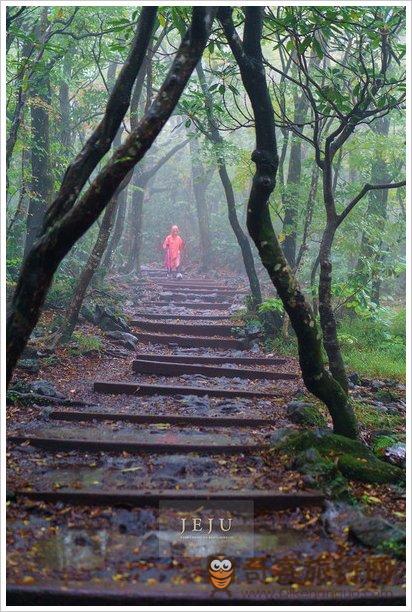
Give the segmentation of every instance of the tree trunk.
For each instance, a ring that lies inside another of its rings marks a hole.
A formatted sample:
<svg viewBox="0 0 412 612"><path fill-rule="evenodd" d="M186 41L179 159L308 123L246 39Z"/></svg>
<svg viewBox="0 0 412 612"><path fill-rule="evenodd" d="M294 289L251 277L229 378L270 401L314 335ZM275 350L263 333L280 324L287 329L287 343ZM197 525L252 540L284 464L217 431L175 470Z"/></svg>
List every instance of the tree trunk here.
<svg viewBox="0 0 412 612"><path fill-rule="evenodd" d="M59 89L59 101L61 121L60 124L60 143L65 152L70 151L72 138L71 123L71 114L69 90L69 84L71 75L72 59L69 53L67 53L64 59L63 66L63 76L60 82Z"/></svg>
<svg viewBox="0 0 412 612"><path fill-rule="evenodd" d="M206 196L207 183L204 168L199 156L200 151L199 144L195 136L190 141L192 180L193 193L196 205L199 230L200 254L201 269L205 271L210 270L213 258L212 251L212 245L210 231L209 214Z"/></svg>
<svg viewBox="0 0 412 612"><path fill-rule="evenodd" d="M253 302L255 306L262 302L262 297L260 285L256 270L252 251L249 240L242 228L237 217L236 204L233 188L227 171L225 161L222 153L218 153L218 168L219 174L225 193L228 209L228 216L230 224L240 247L245 268L248 278ZM223 140L214 116L213 107L213 101L207 85L201 61L197 67L198 78L205 98L205 107L209 128L207 135L210 141L222 149Z"/></svg>
<svg viewBox="0 0 412 612"><path fill-rule="evenodd" d="M46 217L42 234L25 258L13 298L7 323L7 383L9 384L15 366L38 320L45 299L57 267L80 237L88 230L108 204L121 183L136 164L144 157L171 115L206 46L217 9L209 7L193 7L190 26L177 51L169 71L150 108L124 143L107 163L82 196L78 199L79 190L89 177L97 162L103 155L101 146L96 150L96 137L100 138L105 131L105 120L110 122L110 129L106 130L105 151L109 148L130 102L130 92L140 63L133 55L136 51L135 45L118 78L115 87L107 105L103 124L88 142L82 163L78 155L63 179L64 190L54 202ZM139 41L137 56L142 51L142 60L146 51L149 38ZM151 7L143 7L141 17L151 11L157 12ZM116 104L120 93L121 100L120 109ZM123 86L119 93L119 85Z"/></svg>
<svg viewBox="0 0 412 612"><path fill-rule="evenodd" d="M323 344L328 356L329 368L334 378L338 381L345 393L348 393L348 382L344 363L337 335L337 325L335 316L332 305L332 272L331 251L334 238L337 227L333 220L328 222L322 238L319 254L319 264L320 268L318 296L320 321L323 334Z"/></svg>
<svg viewBox="0 0 412 612"><path fill-rule="evenodd" d="M288 262L293 270L296 266L296 249L297 221L299 204L301 172L302 168L302 142L299 135L293 134L291 140L288 173L286 192L284 196L285 210L282 231L285 237L282 245L283 251ZM295 125L302 125L306 116L308 104L308 99L304 93L299 96L295 93L294 100L294 121Z"/></svg>
<svg viewBox="0 0 412 612"><path fill-rule="evenodd" d="M228 209L228 216L230 224L240 247L245 268L249 281L253 301L255 306L262 302L262 298L260 285L255 266L252 250L249 241L238 220L234 192L226 167L226 166L220 158L218 169L220 178L225 192Z"/></svg>
<svg viewBox="0 0 412 612"><path fill-rule="evenodd" d="M27 218L27 229L25 245L25 256L39 235L42 227L45 214L52 198L53 181L51 173L50 156L50 125L49 118L50 88L49 75L37 79L32 88L31 109L31 166L32 170L31 193Z"/></svg>
<svg viewBox="0 0 412 612"><path fill-rule="evenodd" d="M113 257L120 243L121 237L122 237L125 223L127 204L128 189L127 187L118 195L118 201L116 218L113 232L104 256L102 263L102 268L107 271L109 271L112 265Z"/></svg>
<svg viewBox="0 0 412 612"><path fill-rule="evenodd" d="M78 318L88 288L93 277L100 264L104 252L107 246L108 241L113 224L114 215L117 205L117 198L113 197L105 210L99 230L98 236L86 264L83 269L73 295L72 300L66 312L61 334L59 338L59 342L68 342L70 339L77 324Z"/></svg>
<svg viewBox="0 0 412 612"><path fill-rule="evenodd" d="M269 198L274 188L278 163L276 134L273 109L267 85L263 62L260 39L263 26L263 9L259 7L249 7L244 10L246 15L243 44L236 31L231 15L232 9L225 7L220 9L218 14L223 26L226 37L239 66L243 83L250 99L255 120L256 140L256 148L251 157L257 166L249 199L247 224L249 232L257 247L263 264L267 270L288 315L298 340L299 360L304 382L309 391L325 403L332 417L335 433L353 438L357 436L356 420L347 395L339 383L324 367L322 353L321 336L311 310L285 257L273 228L269 206Z"/></svg>
<svg viewBox="0 0 412 612"><path fill-rule="evenodd" d="M143 206L145 191L148 181L142 162L136 169L133 177L131 201L131 226L132 228L131 239L126 269L126 273L140 273L140 264L142 240L143 220Z"/></svg>
<svg viewBox="0 0 412 612"><path fill-rule="evenodd" d="M384 189L369 192L368 205L365 218L373 222L374 226L378 228L380 236L376 245L370 238L366 230L362 234L360 252L356 269L356 274L360 279L362 285L365 285L372 280L371 293L371 298L374 303L379 305L380 299L380 290L381 280L380 275L383 258L382 253L383 242L381 237L384 230L387 217L387 213L388 191ZM371 183L388 182L390 178L386 161L381 156L380 148L378 148L375 153L371 169ZM387 137L389 133L390 123L390 117L387 115L373 122L375 133L382 137Z"/></svg>

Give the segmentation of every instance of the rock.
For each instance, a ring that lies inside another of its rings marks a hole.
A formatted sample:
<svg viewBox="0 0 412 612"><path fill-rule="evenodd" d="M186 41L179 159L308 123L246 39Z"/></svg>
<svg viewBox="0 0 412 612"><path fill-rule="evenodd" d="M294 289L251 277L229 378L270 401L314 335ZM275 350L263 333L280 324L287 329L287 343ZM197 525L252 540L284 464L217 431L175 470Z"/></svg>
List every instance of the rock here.
<svg viewBox="0 0 412 612"><path fill-rule="evenodd" d="M272 441L274 448L284 452L293 457L298 453L313 447L319 452L323 459L333 463L345 478L371 483L394 483L403 481L405 476L402 469L379 460L370 449L358 440L354 440L333 433L328 430L317 429L310 431L293 431L287 435L282 436L277 442Z"/></svg>
<svg viewBox="0 0 412 612"><path fill-rule="evenodd" d="M160 458L153 461L153 464L157 467L153 475L153 480L176 480L180 477L184 477L186 475L189 464L189 459L184 455L172 455L166 458Z"/></svg>
<svg viewBox="0 0 412 612"><path fill-rule="evenodd" d="M95 309L94 318L95 323L101 327L105 331L121 331L131 333L131 330L124 319L116 315L113 310L109 307L101 307L100 305L96 305Z"/></svg>
<svg viewBox="0 0 412 612"><path fill-rule="evenodd" d="M263 330L263 325L258 321L251 321L244 326L244 331L246 336L250 339L254 339L258 337L262 334Z"/></svg>
<svg viewBox="0 0 412 612"><path fill-rule="evenodd" d="M350 382L355 386L360 386L361 384L361 380L359 376L356 372L352 373L348 376L349 383Z"/></svg>
<svg viewBox="0 0 412 612"><path fill-rule="evenodd" d="M135 350L136 346L138 342L138 338L134 335L130 333L119 331L112 331L110 332L106 332L105 336L121 343L121 345L131 350Z"/></svg>
<svg viewBox="0 0 412 612"><path fill-rule="evenodd" d="M375 389L377 390L382 388L385 387L385 383L383 381L377 380L372 380L369 382L369 386L373 389Z"/></svg>
<svg viewBox="0 0 412 612"><path fill-rule="evenodd" d="M29 391L36 394L45 396L52 397L59 399L65 399L64 395L58 391L56 389L54 385L48 381L44 380L39 380L31 383Z"/></svg>
<svg viewBox="0 0 412 612"><path fill-rule="evenodd" d="M329 500L325 500L325 509L321 516L321 520L327 533L333 535L344 536L352 522L358 518L361 514L360 510L356 507L350 504L343 502L333 502Z"/></svg>
<svg viewBox="0 0 412 612"><path fill-rule="evenodd" d="M27 372L32 373L38 373L40 369L40 365L38 359L32 358L28 358L30 359L20 359L18 362L17 366L21 369Z"/></svg>
<svg viewBox="0 0 412 612"><path fill-rule="evenodd" d="M211 458L207 457L191 457L190 459L189 468L190 472L196 475L207 475L209 480L212 473L216 466L214 462Z"/></svg>
<svg viewBox="0 0 412 612"><path fill-rule="evenodd" d="M302 401L297 401L295 400L286 405L286 412L287 416L293 423L302 425L311 426L326 427L327 423L325 418L316 406Z"/></svg>
<svg viewBox="0 0 412 612"><path fill-rule="evenodd" d="M405 531L397 526L380 517L373 517L361 515L351 521L349 529L349 536L356 541L370 548L376 549L377 551L389 554L402 559L405 557L406 539Z"/></svg>
<svg viewBox="0 0 412 612"><path fill-rule="evenodd" d="M21 355L22 360L23 359L36 359L40 356L39 352L35 347L28 345L27 345L23 351Z"/></svg>
<svg viewBox="0 0 412 612"><path fill-rule="evenodd" d="M142 559L146 559L157 558L159 557L160 546L159 537L155 532L149 532L143 536L142 542L138 550L138 557Z"/></svg>
<svg viewBox="0 0 412 612"><path fill-rule="evenodd" d="M384 457L388 462L392 464L400 467L405 469L406 463L406 444L399 442L389 447L384 450Z"/></svg>
<svg viewBox="0 0 412 612"><path fill-rule="evenodd" d="M296 430L292 428L279 428L274 433L270 434L269 439L269 443L275 448L281 448L295 433L296 435Z"/></svg>
<svg viewBox="0 0 412 612"><path fill-rule="evenodd" d="M210 410L210 402L208 396L202 396L189 395L185 396L177 395L176 398L181 400L183 404L190 408L192 408L196 411L203 410Z"/></svg>
<svg viewBox="0 0 412 612"><path fill-rule="evenodd" d="M227 414L232 414L239 413L240 411L236 403L229 400L227 401L217 404L217 409L221 411L222 413Z"/></svg>

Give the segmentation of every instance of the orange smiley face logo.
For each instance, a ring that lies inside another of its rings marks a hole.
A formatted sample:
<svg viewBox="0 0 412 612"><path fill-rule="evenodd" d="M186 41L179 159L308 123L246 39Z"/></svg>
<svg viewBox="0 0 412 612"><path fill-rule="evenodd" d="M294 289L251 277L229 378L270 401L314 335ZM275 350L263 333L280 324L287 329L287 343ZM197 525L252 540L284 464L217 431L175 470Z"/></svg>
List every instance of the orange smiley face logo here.
<svg viewBox="0 0 412 612"><path fill-rule="evenodd" d="M234 568L232 562L223 555L218 555L209 558L208 568L209 578L212 585L218 589L225 589L230 585L234 578Z"/></svg>

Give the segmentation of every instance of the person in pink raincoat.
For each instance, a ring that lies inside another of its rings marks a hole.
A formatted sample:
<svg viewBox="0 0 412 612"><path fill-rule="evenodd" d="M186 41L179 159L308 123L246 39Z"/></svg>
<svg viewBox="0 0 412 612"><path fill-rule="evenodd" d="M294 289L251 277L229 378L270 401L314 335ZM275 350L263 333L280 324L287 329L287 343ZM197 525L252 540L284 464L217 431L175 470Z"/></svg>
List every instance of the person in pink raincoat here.
<svg viewBox="0 0 412 612"><path fill-rule="evenodd" d="M170 234L165 239L163 243L163 248L165 251L165 266L167 270L167 276L174 275L178 278L182 276L180 272L181 256L184 246L184 242L179 233L179 229L177 225L172 225Z"/></svg>

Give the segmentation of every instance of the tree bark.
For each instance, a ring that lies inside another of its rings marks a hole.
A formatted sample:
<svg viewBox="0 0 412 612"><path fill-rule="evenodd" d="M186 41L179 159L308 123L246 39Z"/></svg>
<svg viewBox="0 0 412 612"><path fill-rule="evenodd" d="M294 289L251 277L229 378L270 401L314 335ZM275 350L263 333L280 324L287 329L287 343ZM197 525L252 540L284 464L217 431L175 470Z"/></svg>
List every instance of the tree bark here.
<svg viewBox="0 0 412 612"><path fill-rule="evenodd" d="M311 310L285 257L273 228L268 202L275 185L278 162L277 145L273 109L268 90L264 68L260 41L263 24L263 9L259 7L249 7L244 10L246 15L243 44L236 31L231 15L231 8L220 8L219 15L226 37L239 66L243 83L250 99L255 119L256 141L256 148L251 157L257 166L249 199L247 224L249 232L257 247L263 264L267 270L288 315L298 340L299 360L304 382L309 391L326 404L331 415L335 432L354 439L357 435L357 426L355 417L347 396L339 383L324 367L322 353L321 336Z"/></svg>
<svg viewBox="0 0 412 612"><path fill-rule="evenodd" d="M374 303L379 305L380 301L380 289L381 281L380 274L383 258L381 253L383 244L381 237L384 230L387 217L388 190L379 190L369 192L368 205L365 218L374 222L381 233L377 243L370 239L367 230L362 233L360 252L356 269L356 274L360 279L361 283L365 285L372 279L371 298ZM378 149L372 162L371 173L371 183L384 182L389 182L389 177L387 165ZM387 115L375 121L374 128L375 133L382 137L387 137L389 133L390 123L390 117Z"/></svg>
<svg viewBox="0 0 412 612"><path fill-rule="evenodd" d="M24 254L26 255L39 235L42 227L45 214L52 198L53 180L50 161L50 119L49 115L50 99L50 87L49 74L36 78L36 82L32 87L32 94L30 111L31 115L31 167L32 171L31 188L31 195L28 208L26 237Z"/></svg>
<svg viewBox="0 0 412 612"><path fill-rule="evenodd" d="M207 7L193 7L191 24L175 56L170 69L151 106L138 125L130 134L125 143L118 149L81 198L73 205L79 193L79 188L86 181L95 165L96 157L88 147L82 165L78 157L65 176L63 193L57 199L46 217L42 235L35 243L25 259L13 298L7 328L7 382L10 382L14 367L29 338L32 331L38 320L43 303L58 265L79 238L87 231L107 205L118 187L135 165L143 158L171 115L185 87L203 52L209 37L216 9ZM133 54L120 73L106 109L105 117L110 126L109 130L100 129L99 134L106 133L105 148L110 146L129 103L131 88L138 70L136 65L131 75L129 60L134 65ZM119 82L129 91L125 97L123 86L121 90L122 110L113 107L115 90L119 95ZM143 60L147 45L138 45ZM79 175L73 175L76 164ZM62 204L60 209L55 203L60 200ZM142 16L148 9L143 7ZM148 41L153 24L152 20L149 34ZM125 80L125 70L129 76ZM71 174L72 180L66 178Z"/></svg>
<svg viewBox="0 0 412 612"><path fill-rule="evenodd" d="M208 205L206 197L206 191L207 185L204 167L199 157L200 149L196 137L193 137L190 141L191 162L192 176L192 185L194 197L196 205L199 230L200 254L201 270L208 271L211 267L213 258L212 249L212 243L210 233L210 229Z"/></svg>
<svg viewBox="0 0 412 612"><path fill-rule="evenodd" d="M126 214L128 194L128 189L127 187L118 195L118 201L116 218L113 233L105 253L102 263L102 267L107 271L111 270L113 256L119 246L121 238L123 234Z"/></svg>
<svg viewBox="0 0 412 612"><path fill-rule="evenodd" d="M99 229L98 236L88 259L82 271L75 289L73 297L65 315L65 319L62 325L62 331L59 337L58 343L69 341L77 324L78 319L85 296L91 281L100 264L104 252L107 246L108 241L113 224L113 220L117 205L117 198L113 197L105 209L102 221Z"/></svg>
<svg viewBox="0 0 412 612"><path fill-rule="evenodd" d="M286 193L284 197L285 208L282 231L285 236L282 247L286 258L292 270L296 267L296 250L297 222L300 192L300 186L302 167L302 142L300 136L293 134L291 140L289 161ZM298 126L304 123L308 106L308 100L305 94L303 93L299 96L295 93L294 106L294 123ZM299 126L297 131L304 131Z"/></svg>

